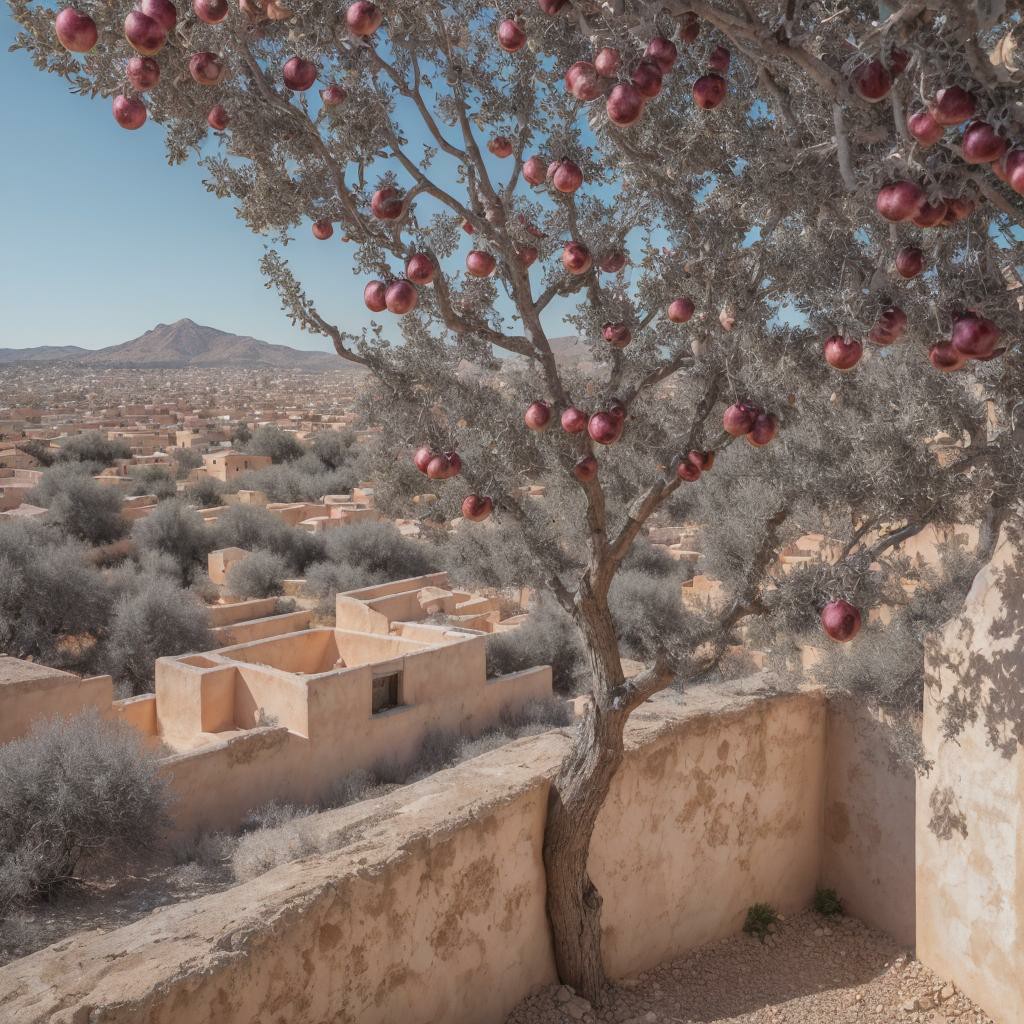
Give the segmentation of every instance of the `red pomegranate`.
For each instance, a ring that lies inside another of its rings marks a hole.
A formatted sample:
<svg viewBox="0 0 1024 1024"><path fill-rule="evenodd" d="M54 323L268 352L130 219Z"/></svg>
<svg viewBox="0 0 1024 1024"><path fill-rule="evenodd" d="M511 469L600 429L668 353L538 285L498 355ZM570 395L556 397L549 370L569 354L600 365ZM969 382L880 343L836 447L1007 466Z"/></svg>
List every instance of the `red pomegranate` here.
<svg viewBox="0 0 1024 1024"><path fill-rule="evenodd" d="M1006 177L1007 184L1018 194L1024 195L1024 149L1015 149L1008 153L1002 162Z"/></svg>
<svg viewBox="0 0 1024 1024"><path fill-rule="evenodd" d="M697 106L704 110L710 110L719 106L726 97L727 87L726 80L717 74L708 74L697 79L693 86L693 97Z"/></svg>
<svg viewBox="0 0 1024 1024"><path fill-rule="evenodd" d="M484 521L490 516L493 510L493 502L490 497L471 494L464 499L461 509L463 517L467 520L475 523Z"/></svg>
<svg viewBox="0 0 1024 1024"><path fill-rule="evenodd" d="M876 199L876 208L878 213L886 219L896 222L908 220L917 215L926 200L925 192L915 183L908 180L899 180L881 187Z"/></svg>
<svg viewBox="0 0 1024 1024"><path fill-rule="evenodd" d="M925 201L917 215L910 220L914 225L924 228L931 228L943 223L947 214L947 206L945 202L940 201L934 205Z"/></svg>
<svg viewBox="0 0 1024 1024"><path fill-rule="evenodd" d="M945 128L937 122L930 112L926 110L922 110L911 116L907 122L907 126L910 133L924 149L938 143L944 136Z"/></svg>
<svg viewBox="0 0 1024 1024"><path fill-rule="evenodd" d="M578 61L569 67L565 75L565 83L567 91L577 99L584 101L592 100L600 94L601 89L596 68L593 64L587 61Z"/></svg>
<svg viewBox="0 0 1024 1024"><path fill-rule="evenodd" d="M347 97L347 93L345 89L335 84L331 84L320 91L320 96L324 106L329 108L337 106L344 102Z"/></svg>
<svg viewBox="0 0 1024 1024"><path fill-rule="evenodd" d="M136 130L144 124L147 118L147 109L141 100L119 95L113 99L112 110L114 118L121 127L127 130Z"/></svg>
<svg viewBox="0 0 1024 1024"><path fill-rule="evenodd" d="M731 61L731 54L729 50L724 47L719 45L711 53L708 60L708 64L711 69L724 75L728 73Z"/></svg>
<svg viewBox="0 0 1024 1024"><path fill-rule="evenodd" d="M430 479L439 480L449 479L452 475L451 471L452 467L448 458L442 454L434 453L427 465L426 474Z"/></svg>
<svg viewBox="0 0 1024 1024"><path fill-rule="evenodd" d="M376 218L384 220L391 220L399 218L403 211L403 202L396 188L389 186L384 186L373 193L370 204L371 211Z"/></svg>
<svg viewBox="0 0 1024 1024"><path fill-rule="evenodd" d="M72 7L66 7L59 12L55 20L55 31L58 39L62 46L71 52L84 53L92 49L96 44L98 37L98 31L94 21L89 15Z"/></svg>
<svg viewBox="0 0 1024 1024"><path fill-rule="evenodd" d="M668 306L666 315L669 321L673 323L680 324L685 323L691 319L695 311L695 305L689 297L681 297L672 301Z"/></svg>
<svg viewBox="0 0 1024 1024"><path fill-rule="evenodd" d="M571 194L580 188L584 179L583 172L575 162L567 159L562 159L553 162L548 168L546 175L555 189L563 194Z"/></svg>
<svg viewBox="0 0 1024 1024"><path fill-rule="evenodd" d="M670 40L659 35L650 40L644 52L644 56L655 62L663 74L667 74L673 67L678 57L678 49Z"/></svg>
<svg viewBox="0 0 1024 1024"><path fill-rule="evenodd" d="M127 16L124 23L124 34L126 39L137 52L145 56L152 56L159 52L166 43L166 32L155 19L138 10L133 10Z"/></svg>
<svg viewBox="0 0 1024 1024"><path fill-rule="evenodd" d="M435 454L433 450L426 446L422 446L413 454L413 463L420 472L425 474L428 466Z"/></svg>
<svg viewBox="0 0 1024 1024"><path fill-rule="evenodd" d="M976 100L970 93L958 86L955 86L939 90L930 108L931 115L937 123L944 126L951 126L963 123L973 117L976 111Z"/></svg>
<svg viewBox="0 0 1024 1024"><path fill-rule="evenodd" d="M936 344L929 349L929 360L934 368L942 372L953 372L962 368L968 361L950 344Z"/></svg>
<svg viewBox="0 0 1024 1024"><path fill-rule="evenodd" d="M892 307L881 313L876 324L872 329L869 336L872 341L880 345L887 345L893 343L901 337L907 324L907 317L903 310L898 307Z"/></svg>
<svg viewBox="0 0 1024 1024"><path fill-rule="evenodd" d="M520 262L524 267L529 268L539 258L539 252L537 248L529 245L525 245L517 248L516 252Z"/></svg>
<svg viewBox="0 0 1024 1024"><path fill-rule="evenodd" d="M225 131L230 123L230 116L224 106L220 104L216 104L209 111L207 117L208 124L213 130L222 132Z"/></svg>
<svg viewBox="0 0 1024 1024"><path fill-rule="evenodd" d="M587 427L589 435L594 442L603 445L610 445L616 442L622 434L623 420L618 418L609 411L599 411L590 417Z"/></svg>
<svg viewBox="0 0 1024 1024"><path fill-rule="evenodd" d="M712 451L702 451L692 450L687 453L687 460L698 468L704 471L708 471L712 469L715 459L715 453Z"/></svg>
<svg viewBox="0 0 1024 1024"><path fill-rule="evenodd" d="M538 0L538 5L544 14L551 16L558 14L565 5L568 0Z"/></svg>
<svg viewBox="0 0 1024 1024"><path fill-rule="evenodd" d="M631 330L625 323L613 323L609 322L604 324L602 329L602 333L604 340L614 347L621 349L625 348L629 344L632 339Z"/></svg>
<svg viewBox="0 0 1024 1024"><path fill-rule="evenodd" d="M529 405L524 414L524 421L527 427L534 431L543 431L548 427L551 416L551 408L549 404L540 400L536 400Z"/></svg>
<svg viewBox="0 0 1024 1024"><path fill-rule="evenodd" d="M586 430L587 426L588 417L586 413L574 406L570 406L562 412L560 420L562 428L566 433L575 434L581 433Z"/></svg>
<svg viewBox="0 0 1024 1024"><path fill-rule="evenodd" d="M516 52L522 49L526 42L526 33L517 21L510 19L503 19L498 26L497 35L499 46L507 52Z"/></svg>
<svg viewBox="0 0 1024 1024"><path fill-rule="evenodd" d="M762 411L756 417L750 432L746 434L746 440L752 445L758 447L765 446L773 440L778 430L778 421L776 415Z"/></svg>
<svg viewBox="0 0 1024 1024"><path fill-rule="evenodd" d="M418 294L415 288L408 280L400 279L390 283L385 292L385 303L388 310L397 315L404 315L411 311L418 303Z"/></svg>
<svg viewBox="0 0 1024 1024"><path fill-rule="evenodd" d="M334 231L332 223L326 219L319 219L312 224L311 230L315 238L319 240L327 240L332 236Z"/></svg>
<svg viewBox="0 0 1024 1024"><path fill-rule="evenodd" d="M579 275L587 272L592 264L592 257L587 247L580 243L572 241L564 244L562 255L562 264L566 271L574 275Z"/></svg>
<svg viewBox="0 0 1024 1024"><path fill-rule="evenodd" d="M374 312L381 312L387 308L385 299L386 289L384 282L377 280L372 280L364 288L363 296L364 302L368 309Z"/></svg>
<svg viewBox="0 0 1024 1024"><path fill-rule="evenodd" d="M839 599L828 602L821 611L820 618L823 629L830 638L837 642L849 642L856 636L861 627L861 611L847 601Z"/></svg>
<svg viewBox="0 0 1024 1024"><path fill-rule="evenodd" d="M548 166L542 158L538 156L532 156L525 161L523 165L522 172L524 178L530 185L537 186L544 184L546 177Z"/></svg>
<svg viewBox="0 0 1024 1024"><path fill-rule="evenodd" d="M383 20L383 15L379 8L369 0L356 0L346 9L346 23L349 30L354 36L363 37L371 35L379 28Z"/></svg>
<svg viewBox="0 0 1024 1024"><path fill-rule="evenodd" d="M824 342L824 356L827 362L834 368L841 371L850 371L860 360L863 353L863 346L860 341L840 335L833 335Z"/></svg>
<svg viewBox="0 0 1024 1024"><path fill-rule="evenodd" d="M888 69L877 58L860 64L854 72L852 80L853 86L857 93L864 99L872 103L880 101L890 92L892 85L892 78Z"/></svg>
<svg viewBox="0 0 1024 1024"><path fill-rule="evenodd" d="M659 94L662 88L662 81L663 75L659 65L652 60L643 60L636 67L631 77L632 83L646 100L655 97Z"/></svg>
<svg viewBox="0 0 1024 1024"><path fill-rule="evenodd" d="M285 63L282 74L285 86L291 91L306 91L313 85L317 77L316 66L310 61L294 56Z"/></svg>
<svg viewBox="0 0 1024 1024"><path fill-rule="evenodd" d="M593 62L596 70L599 75L603 77L611 78L615 77L621 62L620 52L616 49L611 47L603 47L596 55Z"/></svg>
<svg viewBox="0 0 1024 1024"><path fill-rule="evenodd" d="M202 21L209 24L217 24L225 19L229 11L227 0L193 0L193 9L198 18Z"/></svg>
<svg viewBox="0 0 1024 1024"><path fill-rule="evenodd" d="M695 12L687 11L682 14L679 21L680 29L680 37L682 41L688 44L692 44L699 37L700 31L700 22Z"/></svg>
<svg viewBox="0 0 1024 1024"><path fill-rule="evenodd" d="M924 270L924 254L920 248L908 246L901 249L897 254L895 260L895 266L897 271L903 278L910 279L919 275Z"/></svg>
<svg viewBox="0 0 1024 1024"><path fill-rule="evenodd" d="M156 21L166 34L171 32L176 26L178 17L176 8L170 0L140 0L139 9L144 14Z"/></svg>
<svg viewBox="0 0 1024 1024"><path fill-rule="evenodd" d="M625 267L627 260L626 254L620 250L612 250L604 255L599 262L599 268L602 272L609 273L618 273Z"/></svg>
<svg viewBox="0 0 1024 1024"><path fill-rule="evenodd" d="M467 272L472 276L480 278L488 277L496 269L496 260L491 254L483 250L473 250L467 255L466 262Z"/></svg>
<svg viewBox="0 0 1024 1024"><path fill-rule="evenodd" d="M607 98L606 107L607 114L611 122L620 127L632 125L642 116L644 108L644 97L632 84L620 82L613 87Z"/></svg>
<svg viewBox="0 0 1024 1024"><path fill-rule="evenodd" d="M502 158L506 158L512 155L513 151L513 144L511 139L506 136L497 136L488 141L488 150L497 157Z"/></svg>
<svg viewBox="0 0 1024 1024"><path fill-rule="evenodd" d="M752 430L759 413L757 408L746 402L738 402L728 406L723 415L723 429L732 436L737 437L746 435Z"/></svg>
<svg viewBox="0 0 1024 1024"><path fill-rule="evenodd" d="M189 70L192 77L198 84L210 87L218 85L225 76L226 70L221 58L216 54L209 52L197 52L190 57Z"/></svg>
<svg viewBox="0 0 1024 1024"><path fill-rule="evenodd" d="M893 49L889 56L889 68L891 73L894 78L900 76L905 71L911 60L911 54L907 51L900 49Z"/></svg>
<svg viewBox="0 0 1024 1024"><path fill-rule="evenodd" d="M951 346L962 356L969 359L985 359L993 354L1000 335L998 327L990 320L974 313L968 313L958 317L953 324L951 339Z"/></svg>
<svg viewBox="0 0 1024 1024"><path fill-rule="evenodd" d="M414 285L430 285L435 277L436 269L435 264L429 255L425 253L415 253L408 261L406 265L406 276Z"/></svg>
<svg viewBox="0 0 1024 1024"><path fill-rule="evenodd" d="M968 125L964 132L962 143L962 157L968 164L981 164L992 163L1002 158L1008 148L1006 142L990 124L980 121L975 121Z"/></svg>
<svg viewBox="0 0 1024 1024"><path fill-rule="evenodd" d="M134 56L128 62L126 70L126 77L134 89L139 92L144 92L152 88L159 82L160 74L160 67L157 61L151 57Z"/></svg>

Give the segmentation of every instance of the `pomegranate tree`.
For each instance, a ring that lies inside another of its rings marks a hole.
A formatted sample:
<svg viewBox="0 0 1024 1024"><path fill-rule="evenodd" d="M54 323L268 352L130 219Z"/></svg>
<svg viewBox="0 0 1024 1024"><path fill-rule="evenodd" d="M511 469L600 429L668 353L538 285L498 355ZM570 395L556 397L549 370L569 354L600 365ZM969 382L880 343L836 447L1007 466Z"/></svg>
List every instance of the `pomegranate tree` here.
<svg viewBox="0 0 1024 1024"><path fill-rule="evenodd" d="M7 0L21 29L15 45L84 96L101 94L125 129L166 132L173 155L199 150L205 179L270 246L260 265L289 318L366 371L365 400L384 452L376 471L395 511L498 539L511 567L533 567L517 584L546 589L577 628L588 664L586 709L552 790L543 845L553 946L560 978L594 1000L603 994L601 898L586 868L595 821L622 760L629 714L670 683L699 683L722 671L730 652L754 639L799 674L792 637L825 650L822 673L853 662L872 632L875 648L902 662L884 675L919 697L922 596L935 581L920 579L912 600L899 587L898 545L932 524L975 523L987 539L1020 495L1023 362L1020 350L1024 204L1024 133L1019 104L1022 73L996 44L1020 30L998 4L932 5L788 5L709 0L698 5L604 5L551 0L508 10L467 0L351 0L339 11L250 0L193 2L83 0L61 10ZM617 619L613 588L652 523L700 526L700 550L723 599L665 621L652 613L642 638ZM315 237L341 236L317 254L334 262L336 288L317 298L301 285L276 243L312 226ZM828 538L813 568L779 558L782 551L808 533ZM862 692L888 710L881 683ZM867 612L889 601L893 622ZM645 667L626 679L624 655ZM847 677L870 675L867 657ZM437 502L411 504L426 487Z"/></svg>

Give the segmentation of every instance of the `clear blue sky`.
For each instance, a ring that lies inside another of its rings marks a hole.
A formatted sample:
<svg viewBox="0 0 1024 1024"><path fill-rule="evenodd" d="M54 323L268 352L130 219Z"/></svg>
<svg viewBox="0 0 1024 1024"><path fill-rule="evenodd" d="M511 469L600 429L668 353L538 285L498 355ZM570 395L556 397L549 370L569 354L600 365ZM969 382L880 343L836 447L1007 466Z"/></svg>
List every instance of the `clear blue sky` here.
<svg viewBox="0 0 1024 1024"><path fill-rule="evenodd" d="M0 192L4 196L0 272L0 348L71 343L92 349L132 339L157 324L185 317L232 332L304 348L328 348L328 342L293 329L278 308L277 295L264 289L258 263L264 244L237 220L231 203L217 200L203 189L201 170L193 164L171 168L164 159L162 129L151 121L137 132L126 132L113 121L108 100L73 96L62 78L37 72L23 52L7 53L17 30L5 4L0 5L0 137L4 142L0 171ZM312 296L325 299L324 314L344 320L344 309L359 309L359 323L369 322L361 300L362 283L352 278L350 262L338 235L322 243L301 231L285 252Z"/></svg>

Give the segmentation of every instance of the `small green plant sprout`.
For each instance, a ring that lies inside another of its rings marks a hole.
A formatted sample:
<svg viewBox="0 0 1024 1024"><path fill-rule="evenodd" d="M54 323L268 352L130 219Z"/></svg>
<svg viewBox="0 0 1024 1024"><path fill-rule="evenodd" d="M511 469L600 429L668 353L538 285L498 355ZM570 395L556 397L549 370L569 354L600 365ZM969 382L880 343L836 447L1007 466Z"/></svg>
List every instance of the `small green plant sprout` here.
<svg viewBox="0 0 1024 1024"><path fill-rule="evenodd" d="M755 903L748 910L743 930L748 935L755 936L763 943L769 934L773 931L778 919L778 914L774 907L766 903Z"/></svg>
<svg viewBox="0 0 1024 1024"><path fill-rule="evenodd" d="M844 914L841 900L834 889L818 887L815 892L812 902L812 909L824 917L835 917Z"/></svg>

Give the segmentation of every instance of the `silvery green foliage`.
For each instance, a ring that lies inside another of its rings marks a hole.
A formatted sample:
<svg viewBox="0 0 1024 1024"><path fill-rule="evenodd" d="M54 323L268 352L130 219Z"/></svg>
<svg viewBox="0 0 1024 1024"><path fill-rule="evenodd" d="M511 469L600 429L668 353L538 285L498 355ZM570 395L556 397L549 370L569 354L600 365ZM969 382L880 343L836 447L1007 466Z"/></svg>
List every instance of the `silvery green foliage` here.
<svg viewBox="0 0 1024 1024"><path fill-rule="evenodd" d="M235 9L221 26L203 25L186 9L161 56L162 81L146 98L151 119L165 127L170 162L181 162L208 134L205 115L215 101L228 108L232 125L202 158L210 191L233 202L249 228L286 242L316 219L331 220L366 280L399 278L411 253L430 252L441 271L400 323L403 345L388 344L381 320L306 293L279 249L268 250L261 268L293 323L330 339L341 355L367 364L377 381L366 408L383 428L379 492L387 507L430 521L452 518L469 490L493 495L498 511L490 527L522 581L544 583L569 607L581 580L610 582L638 524L663 516L700 522L707 570L725 583L732 619L668 616L662 643L682 651L685 671L706 669L697 651L724 651L734 622L752 615L767 644L811 627L824 600L843 595L864 606L896 598L897 540L928 524L980 521L988 508L1003 516L1021 496L1020 274L1024 202L989 172L961 161L955 131L927 151L909 141L905 119L944 86L967 86L978 98L979 114L1022 145L1021 73L986 56L1015 25L1020 5L891 3L880 23L876 3L817 4L760 0L568 4L557 18L526 10L527 49L506 55L494 43L502 10L476 1L387 0L383 28L369 41L348 36L341 11L310 0L296 0L286 21L251 20ZM627 76L654 34L677 38L681 57L636 126L611 126L601 99L581 105L562 88L563 71L604 44L620 48ZM120 93L129 48L119 34L131 0L81 0L100 28L101 45L81 60L57 46L48 8L8 0L24 30L17 40L38 67L65 76L80 93ZM535 398L595 410L615 396L629 405L624 438L600 455L600 482L581 487L568 472L591 442L552 430L534 435L523 428L522 411ZM879 186L902 176L922 183L932 200L950 196L978 202L973 216L929 232L879 219L873 204ZM952 314L977 309L1000 326L1008 350L999 358L944 376L927 364L928 346L947 338ZM839 375L821 359L823 337L836 332L864 338L881 311L895 305L906 311L910 326L897 346L872 350L852 374ZM754 402L780 417L780 437L762 450L719 434L721 411L737 398ZM842 553L836 564L782 578L770 568L780 547L811 530L836 538ZM526 186L519 173L524 156L575 159L587 183L572 197ZM891 60L898 49L910 62L882 103L866 103L848 85L860 61ZM717 44L731 50L728 99L714 112L696 109L690 88ZM337 82L349 95L338 108L283 88L281 66L294 54L316 62L320 85ZM631 259L624 273L568 276L558 257L568 238L587 244L595 258L622 247ZM436 485L407 469L408 452L422 444L459 451L466 467L460 479ZM214 90L196 85L185 71L190 52L220 52L230 75ZM716 467L696 484L678 485L673 461L689 448L717 448ZM552 355L555 308L584 345L585 360L571 366ZM393 183L407 207L399 221L375 221L367 209L373 190ZM924 247L929 272L906 282L891 270L897 248L910 243ZM461 269L469 246L493 253L499 268L492 278L472 279ZM692 297L699 313L686 326L667 323L664 308L682 293ZM621 353L600 338L606 320L631 324L635 340ZM481 155L496 134L513 139L513 158L499 162ZM687 46L675 34L689 8L699 15L701 35ZM430 489L440 497L435 505L407 503L411 492ZM540 254L530 275L516 256L528 244ZM909 661L919 665L920 631L909 627ZM547 488L543 502L525 498L517 489L529 483Z"/></svg>

